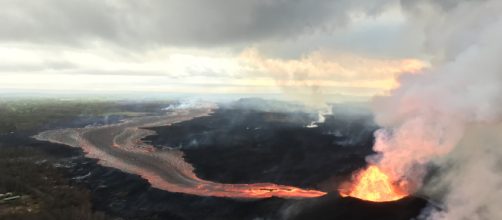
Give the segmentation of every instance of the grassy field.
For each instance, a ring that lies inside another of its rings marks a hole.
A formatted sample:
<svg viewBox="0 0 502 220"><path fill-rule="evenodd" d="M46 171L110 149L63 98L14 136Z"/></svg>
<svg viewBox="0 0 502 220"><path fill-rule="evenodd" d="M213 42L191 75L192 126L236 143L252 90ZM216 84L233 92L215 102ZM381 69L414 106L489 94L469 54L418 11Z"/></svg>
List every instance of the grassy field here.
<svg viewBox="0 0 502 220"><path fill-rule="evenodd" d="M4 146L0 148L0 219L7 219L11 220L20 219L81 219L85 220L89 219L111 219L104 214L93 211L89 192L82 187L70 185L67 179L64 178L60 171L56 168L47 160L50 156L41 151L33 148L21 146Z"/></svg>
<svg viewBox="0 0 502 220"><path fill-rule="evenodd" d="M161 108L173 102L170 101L140 102L111 101L93 100L72 100L50 99L33 99L11 100L0 100L0 133L23 131L30 131L41 127L46 123L50 122L70 120L79 116L90 116L122 115L133 116L146 112L157 111Z"/></svg>

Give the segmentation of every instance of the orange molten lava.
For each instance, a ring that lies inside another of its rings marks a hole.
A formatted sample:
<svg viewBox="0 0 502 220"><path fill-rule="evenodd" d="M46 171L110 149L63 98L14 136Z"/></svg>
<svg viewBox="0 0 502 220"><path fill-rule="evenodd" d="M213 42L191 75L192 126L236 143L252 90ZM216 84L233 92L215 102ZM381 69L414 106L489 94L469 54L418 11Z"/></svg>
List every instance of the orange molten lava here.
<svg viewBox="0 0 502 220"><path fill-rule="evenodd" d="M354 181L347 191L348 192L339 192L343 197L348 196L370 201L378 202L393 201L398 200L408 195L407 193L403 191L396 187L391 180L388 175L381 170L376 166L370 166L362 171L358 173Z"/></svg>

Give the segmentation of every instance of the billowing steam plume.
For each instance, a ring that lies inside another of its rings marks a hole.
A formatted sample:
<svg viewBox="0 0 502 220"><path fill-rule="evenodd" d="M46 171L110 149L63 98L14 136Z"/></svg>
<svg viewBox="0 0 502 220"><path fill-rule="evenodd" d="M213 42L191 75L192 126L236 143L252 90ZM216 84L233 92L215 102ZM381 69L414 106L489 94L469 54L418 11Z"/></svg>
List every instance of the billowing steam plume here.
<svg viewBox="0 0 502 220"><path fill-rule="evenodd" d="M408 75L400 77L400 87L392 91L389 96L379 97L374 100L374 110L377 123L383 127L375 133L376 142L373 148L381 154L367 159L372 163L377 165L408 190L414 191L421 187L426 165L433 163L441 167L439 174L422 190L430 197L441 195L440 199L444 205L444 209L424 213L424 218L433 219L500 219L502 215L502 189L502 140L501 136L502 120L502 38L502 0L486 0L484 1L402 1L402 5L409 13L417 26L424 29L428 52L433 58L432 66L421 74Z"/></svg>

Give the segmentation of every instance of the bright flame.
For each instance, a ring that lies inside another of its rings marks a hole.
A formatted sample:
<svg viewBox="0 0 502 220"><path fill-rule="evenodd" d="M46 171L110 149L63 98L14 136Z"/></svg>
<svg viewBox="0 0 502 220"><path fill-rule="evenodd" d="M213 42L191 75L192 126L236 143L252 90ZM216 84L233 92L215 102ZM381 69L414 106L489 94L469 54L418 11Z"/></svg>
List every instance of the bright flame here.
<svg viewBox="0 0 502 220"><path fill-rule="evenodd" d="M347 191L349 193L343 192L339 192L343 197L348 196L370 201L378 202L393 201L398 200L408 195L404 192L396 187L391 180L391 178L376 166L373 165L358 173L354 181Z"/></svg>

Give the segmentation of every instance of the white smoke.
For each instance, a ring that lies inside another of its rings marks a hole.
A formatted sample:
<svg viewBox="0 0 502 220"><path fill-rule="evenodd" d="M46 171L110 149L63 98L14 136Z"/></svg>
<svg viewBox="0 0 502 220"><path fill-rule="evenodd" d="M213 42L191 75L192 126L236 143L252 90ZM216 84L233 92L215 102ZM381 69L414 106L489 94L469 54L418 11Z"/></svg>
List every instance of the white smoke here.
<svg viewBox="0 0 502 220"><path fill-rule="evenodd" d="M502 170L502 140L497 137L501 132L487 132L495 129L502 120L502 52L502 0L468 1L403 1L401 2L418 26L424 30L428 52L432 57L433 63L430 69L421 74L403 76L400 80L400 87L391 92L389 96L379 97L374 100L374 110L377 123L384 128L376 132L375 150L381 153L377 156L369 158L370 162L376 163L391 174L395 180L407 179L413 189L419 188L425 172L425 165L433 163L446 168L432 181L437 187L427 186L423 191L433 198L441 189L444 195L441 199L445 206L445 210L429 213L429 219L470 219L489 220L502 218L502 213L499 209L502 205L502 179L500 175Z"/></svg>
<svg viewBox="0 0 502 220"><path fill-rule="evenodd" d="M205 108L213 109L217 107L216 103L215 103L194 98L191 98L187 99L182 99L177 102L166 107L161 110L168 111L184 110L193 109L207 109Z"/></svg>
<svg viewBox="0 0 502 220"><path fill-rule="evenodd" d="M333 107L329 104L326 103L324 107L320 108L317 113L317 117L318 117L316 121L313 121L305 127L309 128L313 128L318 127L318 124L324 123L327 115L332 115L333 113Z"/></svg>
<svg viewBox="0 0 502 220"><path fill-rule="evenodd" d="M500 219L502 212L499 207L502 203L502 170L500 158L502 158L502 151L500 150L502 139L500 135L502 131L502 122L497 125L485 125L471 126L460 143L450 155L438 164L448 168L446 172L431 181L426 188L426 193L430 195L440 195L446 193L443 202L446 206L445 211L434 211L430 214L429 219L474 219L478 220L491 219Z"/></svg>

